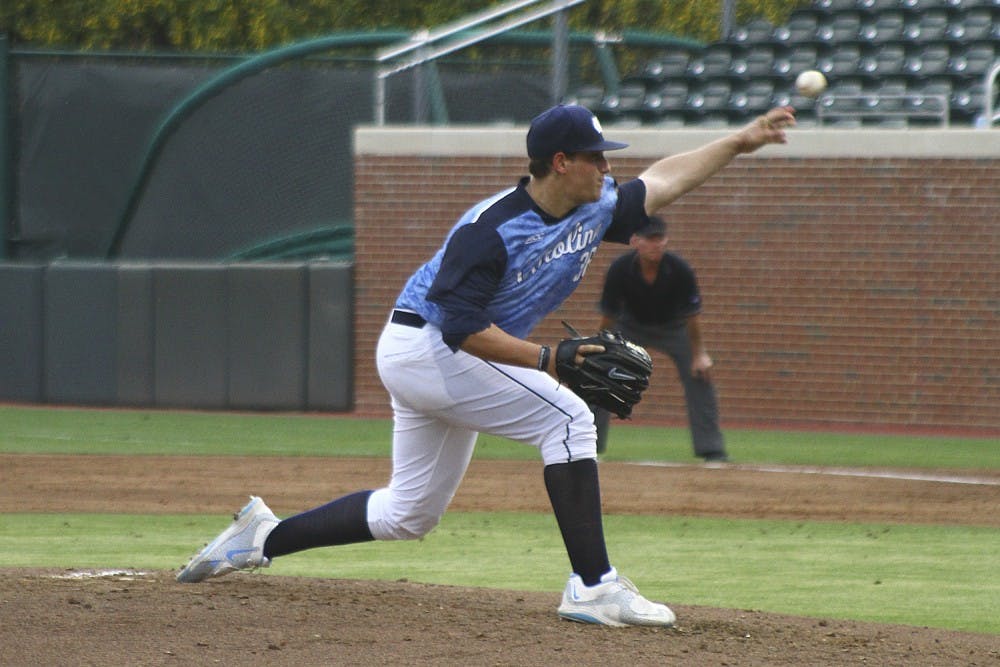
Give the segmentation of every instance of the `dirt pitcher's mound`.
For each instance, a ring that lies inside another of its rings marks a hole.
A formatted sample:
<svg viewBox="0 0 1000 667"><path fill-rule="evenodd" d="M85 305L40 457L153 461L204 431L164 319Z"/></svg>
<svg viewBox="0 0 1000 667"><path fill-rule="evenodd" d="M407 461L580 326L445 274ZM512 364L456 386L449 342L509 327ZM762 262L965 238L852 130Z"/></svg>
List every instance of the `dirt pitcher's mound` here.
<svg viewBox="0 0 1000 667"><path fill-rule="evenodd" d="M84 577L80 572L0 571L0 597L8 611L0 635L4 636L0 654L4 665L340 665L654 665L998 665L1000 661L997 637L908 627L808 619L747 611L678 606L679 625L676 629L610 628L569 623L556 617L557 594L483 590L409 583L303 579L241 573L197 585L176 584L171 573L117 573Z"/></svg>
<svg viewBox="0 0 1000 667"><path fill-rule="evenodd" d="M676 629L609 628L572 624L556 618L559 593L525 593L389 582L320 580L242 573L196 585L176 584L173 572L106 573L0 570L0 665L296 665L758 665L1000 665L1000 637L922 628L799 618L758 612L673 605L680 621ZM390 469L385 459L221 458L0 455L0 512L63 512L212 513L226 516L243 504L248 493L261 494L282 517L358 489L383 485ZM601 463L602 492L607 512L887 522L957 523L1000 526L996 508L1000 472L976 483L959 484L894 476L779 474L737 466L642 467ZM453 503L455 510L549 511L539 463L476 460Z"/></svg>

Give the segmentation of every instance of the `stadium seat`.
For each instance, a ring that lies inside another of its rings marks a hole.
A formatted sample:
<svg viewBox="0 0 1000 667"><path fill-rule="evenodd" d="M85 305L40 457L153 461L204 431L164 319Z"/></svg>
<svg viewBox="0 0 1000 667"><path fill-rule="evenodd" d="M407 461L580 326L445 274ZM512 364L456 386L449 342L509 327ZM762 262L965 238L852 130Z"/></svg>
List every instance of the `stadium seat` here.
<svg viewBox="0 0 1000 667"><path fill-rule="evenodd" d="M605 96L605 91L603 87L595 85L584 84L569 92L569 93L563 101L568 104L578 104L596 112Z"/></svg>
<svg viewBox="0 0 1000 667"><path fill-rule="evenodd" d="M770 44L751 45L746 53L734 59L730 66L730 75L734 80L745 81L751 81L762 78L768 78L773 76L775 59L775 50Z"/></svg>
<svg viewBox="0 0 1000 667"><path fill-rule="evenodd" d="M703 82L718 78L724 78L729 75L730 65L734 57L741 52L741 47L721 42L715 42L706 47L703 54L692 59L687 70L687 78Z"/></svg>
<svg viewBox="0 0 1000 667"><path fill-rule="evenodd" d="M803 125L812 122L815 118L815 111L817 104L817 100L799 95L792 85L782 87L776 86L774 96L771 101L770 107L785 106L791 106L795 108L797 125Z"/></svg>
<svg viewBox="0 0 1000 667"><path fill-rule="evenodd" d="M728 81L720 80L712 80L703 85L694 87L689 93L685 109L686 115L692 123L701 123L709 116L726 115L730 96L732 91L732 86Z"/></svg>
<svg viewBox="0 0 1000 667"><path fill-rule="evenodd" d="M861 0L814 0L813 7L831 14L840 11L856 9Z"/></svg>
<svg viewBox="0 0 1000 667"><path fill-rule="evenodd" d="M901 114L904 110L905 100L908 93L906 83L901 81L887 81L875 84L870 87L863 88L863 104L869 112L877 115L884 114Z"/></svg>
<svg viewBox="0 0 1000 667"><path fill-rule="evenodd" d="M811 44L794 46L786 53L776 57L773 69L776 76L786 80L790 83L800 72L811 69L816 69L821 58L825 57L830 51L830 47Z"/></svg>
<svg viewBox="0 0 1000 667"><path fill-rule="evenodd" d="M974 0L941 0L945 7L954 12L956 11L960 11L970 6L977 4Z"/></svg>
<svg viewBox="0 0 1000 667"><path fill-rule="evenodd" d="M950 50L946 44L933 43L909 49L904 66L904 72L915 79L927 79L947 73L948 64L950 59Z"/></svg>
<svg viewBox="0 0 1000 667"><path fill-rule="evenodd" d="M748 77L748 66L747 55L736 55L730 62L727 74L732 81L745 81Z"/></svg>
<svg viewBox="0 0 1000 667"><path fill-rule="evenodd" d="M793 11L787 22L776 28L773 37L776 42L788 45L802 45L817 41L817 31L822 13L817 10L805 9L798 9Z"/></svg>
<svg viewBox="0 0 1000 667"><path fill-rule="evenodd" d="M904 66L906 58L906 49L901 43L890 43L868 52L863 56L859 65L859 74L869 80L882 80L892 77L899 77L904 75Z"/></svg>
<svg viewBox="0 0 1000 667"><path fill-rule="evenodd" d="M775 27L771 22L765 19L755 19L743 25L737 26L731 33L729 37L729 41L739 44L752 45L756 44L758 45L770 42L774 33Z"/></svg>
<svg viewBox="0 0 1000 667"><path fill-rule="evenodd" d="M953 88L950 78L940 78L938 79L912 85L907 88L907 98L903 107L908 113L908 121L910 126L941 126L941 117L947 120L949 116L949 109Z"/></svg>
<svg viewBox="0 0 1000 667"><path fill-rule="evenodd" d="M947 0L898 0L902 9L913 12L933 11L941 9L947 9L948 5Z"/></svg>
<svg viewBox="0 0 1000 667"><path fill-rule="evenodd" d="M880 45L901 40L906 22L906 15L901 11L882 11L872 19L867 20L861 25L859 34L862 41L875 45Z"/></svg>
<svg viewBox="0 0 1000 667"><path fill-rule="evenodd" d="M857 0L857 5L858 9L874 14L879 14L888 11L893 11L899 9L899 0Z"/></svg>
<svg viewBox="0 0 1000 667"><path fill-rule="evenodd" d="M975 124L978 118L982 114L984 105L983 86L981 81L967 83L953 89L950 101L950 109L951 121L964 124Z"/></svg>
<svg viewBox="0 0 1000 667"><path fill-rule="evenodd" d="M776 85L769 81L761 81L753 83L744 90L747 98L747 105L751 112L756 112L761 113L768 110L775 93Z"/></svg>
<svg viewBox="0 0 1000 667"><path fill-rule="evenodd" d="M964 44L972 41L992 39L1000 39L1000 10L996 11L990 8L984 7L980 8L970 8L961 13L954 16L947 27L946 36L950 41Z"/></svg>
<svg viewBox="0 0 1000 667"><path fill-rule="evenodd" d="M688 50L676 50L667 52L654 57L647 61L639 77L646 81L647 85L651 85L684 77L687 72L692 56Z"/></svg>
<svg viewBox="0 0 1000 667"><path fill-rule="evenodd" d="M998 58L998 42L990 41L980 41L971 43L954 52L948 63L948 72L953 78L965 80L981 78Z"/></svg>
<svg viewBox="0 0 1000 667"><path fill-rule="evenodd" d="M856 98L860 98L863 91L863 85L859 82L844 82L831 85L821 97L827 97L832 98L834 103L839 97ZM860 103L852 101L851 105L856 105ZM828 100L824 103L828 105L832 102Z"/></svg>
<svg viewBox="0 0 1000 667"><path fill-rule="evenodd" d="M755 116L768 110L775 93L775 84L770 81L755 81L744 87L733 91L728 101L728 111L730 120L737 123L744 122Z"/></svg>
<svg viewBox="0 0 1000 667"><path fill-rule="evenodd" d="M691 122L694 124L702 127L713 128L723 128L729 126L730 123L728 115L723 111L719 112L710 112Z"/></svg>
<svg viewBox="0 0 1000 667"><path fill-rule="evenodd" d="M925 44L945 40L949 22L948 11L942 8L924 10L908 18L902 33L902 39L907 42Z"/></svg>
<svg viewBox="0 0 1000 667"><path fill-rule="evenodd" d="M841 82L830 87L817 99L818 114L823 120L823 124L852 125L860 125L863 116L867 109L864 102L862 85L858 82Z"/></svg>
<svg viewBox="0 0 1000 667"><path fill-rule="evenodd" d="M855 11L848 11L844 12L838 12L818 23L816 34L819 41L835 45L840 45L856 41L860 38L860 31L862 23L862 13Z"/></svg>
<svg viewBox="0 0 1000 667"><path fill-rule="evenodd" d="M880 129L909 129L909 122L907 116L877 116L865 117L862 122L863 127L876 127Z"/></svg>
<svg viewBox="0 0 1000 667"><path fill-rule="evenodd" d="M821 59L819 65L820 70L827 76L831 83L857 77L860 71L859 67L862 55L861 48L856 44L841 44L826 58Z"/></svg>
<svg viewBox="0 0 1000 667"><path fill-rule="evenodd" d="M674 128L682 127L686 125L686 116L681 112L665 112L646 124L647 127Z"/></svg>
<svg viewBox="0 0 1000 667"><path fill-rule="evenodd" d="M618 90L605 96L599 105L596 114L603 119L612 121L633 120L641 120L643 109L643 103L646 96L646 90L644 85L640 83L623 83L618 86Z"/></svg>
<svg viewBox="0 0 1000 667"><path fill-rule="evenodd" d="M689 90L689 84L683 80L666 81L659 86L648 91L643 104L642 115L645 122L657 122L670 114L679 116L685 111Z"/></svg>

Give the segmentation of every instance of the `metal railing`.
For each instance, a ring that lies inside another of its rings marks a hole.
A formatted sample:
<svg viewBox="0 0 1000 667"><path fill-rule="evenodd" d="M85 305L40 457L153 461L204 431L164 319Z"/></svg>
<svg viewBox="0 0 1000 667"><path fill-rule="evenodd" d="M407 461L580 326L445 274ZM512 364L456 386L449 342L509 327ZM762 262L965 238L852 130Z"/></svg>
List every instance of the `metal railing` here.
<svg viewBox="0 0 1000 667"><path fill-rule="evenodd" d="M983 84L984 100L984 108L983 119L986 126L991 127L995 122L1000 121L1000 112L997 112L994 106L994 99L993 88L1000 76L1000 61L996 61L984 76Z"/></svg>
<svg viewBox="0 0 1000 667"><path fill-rule="evenodd" d="M581 4L584 0L548 0L545 5L524 12L541 0L514 0L509 2L471 15L462 20L447 24L433 30L422 30L415 32L404 43L380 49L376 55L375 108L375 123L384 126L386 114L386 86L388 78L393 75L434 61L443 56L504 33L523 25ZM501 19L500 23L475 31L471 30ZM554 50L562 51L557 44Z"/></svg>

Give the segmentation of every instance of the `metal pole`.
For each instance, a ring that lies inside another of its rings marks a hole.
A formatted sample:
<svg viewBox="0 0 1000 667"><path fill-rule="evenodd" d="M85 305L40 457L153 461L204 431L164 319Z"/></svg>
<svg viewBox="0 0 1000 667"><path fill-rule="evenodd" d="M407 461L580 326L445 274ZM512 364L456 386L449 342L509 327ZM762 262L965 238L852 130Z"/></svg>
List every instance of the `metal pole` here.
<svg viewBox="0 0 1000 667"><path fill-rule="evenodd" d="M426 67L427 63L423 62L412 69L413 97L413 120L415 124L426 124L428 115L427 112L427 101L426 88L427 84ZM423 49L417 51L419 57L423 58Z"/></svg>
<svg viewBox="0 0 1000 667"><path fill-rule="evenodd" d="M1000 75L1000 61L997 61L985 74L983 82L984 104L984 115L983 119L984 127L992 127L993 123L1000 119L1000 114L996 114L993 101L994 96L993 91L994 85Z"/></svg>
<svg viewBox="0 0 1000 667"><path fill-rule="evenodd" d="M720 30L720 39L724 40L728 38L733 28L735 13L735 8L736 0L722 0L722 6Z"/></svg>
<svg viewBox="0 0 1000 667"><path fill-rule="evenodd" d="M620 73L615 60L611 45L621 42L621 37L600 32L595 35L594 43L595 47L595 55L599 64L606 95L616 95L619 89Z"/></svg>
<svg viewBox="0 0 1000 667"><path fill-rule="evenodd" d="M11 163L12 147L8 114L9 100L12 94L9 85L9 49L8 40L6 34L0 34L0 236L0 259L5 259L8 255L8 247L11 237L13 222L11 215L13 208L11 200L13 189L11 185Z"/></svg>
<svg viewBox="0 0 1000 667"><path fill-rule="evenodd" d="M386 94L386 80L381 71L381 67L376 69L375 92L375 121L376 125L381 126L385 125L386 120L385 116Z"/></svg>
<svg viewBox="0 0 1000 667"><path fill-rule="evenodd" d="M542 18L561 13L586 0L549 0L547 5L507 19L486 29L467 34L460 34L470 27L484 23L535 4L541 0L514 0L509 3L474 15L466 21L455 23L433 31L421 30L411 35L407 43L380 50L375 58L379 66L378 75L382 81L376 83L376 122L382 124L384 120L384 80L395 74L418 66ZM562 50L559 55L554 54L553 61L559 60L563 65L554 67L553 77L560 76L560 81L553 80L553 95L560 97L565 93L565 82L568 65L568 21L564 17L562 45L554 45L554 51ZM401 63L394 65L384 64L389 61L408 54L407 58ZM455 38L438 46L431 45L448 37Z"/></svg>
<svg viewBox="0 0 1000 667"><path fill-rule="evenodd" d="M553 27L551 101L552 105L560 103L565 96L568 85L568 68L569 64L568 49L569 36L568 21L568 12L564 9L555 14Z"/></svg>

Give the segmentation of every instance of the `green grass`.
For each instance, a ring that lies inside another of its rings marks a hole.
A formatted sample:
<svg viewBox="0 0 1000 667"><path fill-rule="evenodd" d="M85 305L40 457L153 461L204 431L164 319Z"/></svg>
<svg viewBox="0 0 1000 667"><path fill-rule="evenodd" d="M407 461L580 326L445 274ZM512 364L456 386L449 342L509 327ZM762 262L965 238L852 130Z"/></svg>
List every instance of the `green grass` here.
<svg viewBox="0 0 1000 667"><path fill-rule="evenodd" d="M623 516L607 516L607 536L613 562L637 582L648 596L674 603L757 609L790 614L912 624L1000 634L1000 537L995 529L957 526L915 526ZM333 456L387 456L392 422L328 416L35 408L0 405L0 452L20 453ZM552 516L545 514L451 512L431 535L417 542L365 544L309 551L284 557L269 574L420 581L449 584L558 592L570 569ZM0 567L175 569L225 525L226 517L173 515L0 514ZM885 435L727 430L730 453L740 462L784 464L997 470L1000 466L1000 442L984 438L941 438ZM606 460L693 461L686 430L615 424ZM537 459L535 449L497 438L482 437L476 457Z"/></svg>
<svg viewBox="0 0 1000 667"><path fill-rule="evenodd" d="M606 528L612 560L652 598L676 604L752 609L809 616L901 623L1000 634L1000 565L996 529L946 526L912 526L620 516L608 516ZM553 592L554 600L570 570L553 518L547 514L448 513L434 533L416 542L369 543L303 552L281 558L267 574L358 579L407 580L443 584ZM8 548L0 552L1 567L177 569L191 556L191 551L225 526L224 518L197 516L146 516L21 514L0 516L0 531Z"/></svg>
<svg viewBox="0 0 1000 667"><path fill-rule="evenodd" d="M391 422L387 420L361 420L305 415L191 412L181 411L55 409L9 406L0 406L0 451L9 453L86 454L337 456L386 456L390 453Z"/></svg>
<svg viewBox="0 0 1000 667"><path fill-rule="evenodd" d="M386 456L390 453L391 421L318 415L219 413L174 411L58 409L0 405L0 453L99 454L334 456ZM996 439L873 434L769 431L729 428L726 432L730 454L739 462L784 464L934 468L1000 469L1000 442ZM687 429L643 427L625 423L613 425L605 460L691 462L693 458ZM534 448L484 434L477 445L476 457L486 459L538 459Z"/></svg>

